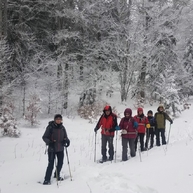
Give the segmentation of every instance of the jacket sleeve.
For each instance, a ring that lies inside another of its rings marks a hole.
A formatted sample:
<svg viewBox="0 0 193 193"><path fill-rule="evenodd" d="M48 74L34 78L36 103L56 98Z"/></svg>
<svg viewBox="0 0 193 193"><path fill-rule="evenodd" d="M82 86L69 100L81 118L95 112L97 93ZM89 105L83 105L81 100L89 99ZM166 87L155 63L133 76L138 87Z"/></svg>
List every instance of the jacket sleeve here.
<svg viewBox="0 0 193 193"><path fill-rule="evenodd" d="M154 128L155 124L155 118L153 116L151 123L150 122L151 126L153 126Z"/></svg>
<svg viewBox="0 0 193 193"><path fill-rule="evenodd" d="M96 126L96 127L98 130L101 126L101 121L103 117L103 115L102 115L99 120Z"/></svg>
<svg viewBox="0 0 193 193"><path fill-rule="evenodd" d="M137 116L135 116L133 117L134 121L138 123L138 121Z"/></svg>
<svg viewBox="0 0 193 193"><path fill-rule="evenodd" d="M122 118L119 124L120 129L123 129L123 121L124 123L123 119L125 118Z"/></svg>
<svg viewBox="0 0 193 193"><path fill-rule="evenodd" d="M51 141L50 138L50 126L47 126L47 127L42 137L43 141L47 144L45 145L49 145Z"/></svg>
<svg viewBox="0 0 193 193"><path fill-rule="evenodd" d="M117 120L117 116L115 115L113 115L113 128L114 128L118 125Z"/></svg>
<svg viewBox="0 0 193 193"><path fill-rule="evenodd" d="M149 121L147 117L145 119L145 124L149 124Z"/></svg>
<svg viewBox="0 0 193 193"><path fill-rule="evenodd" d="M63 127L64 133L64 140L68 139L68 137L65 127Z"/></svg>
<svg viewBox="0 0 193 193"><path fill-rule="evenodd" d="M171 122L172 120L166 112L165 114L165 118L169 121Z"/></svg>

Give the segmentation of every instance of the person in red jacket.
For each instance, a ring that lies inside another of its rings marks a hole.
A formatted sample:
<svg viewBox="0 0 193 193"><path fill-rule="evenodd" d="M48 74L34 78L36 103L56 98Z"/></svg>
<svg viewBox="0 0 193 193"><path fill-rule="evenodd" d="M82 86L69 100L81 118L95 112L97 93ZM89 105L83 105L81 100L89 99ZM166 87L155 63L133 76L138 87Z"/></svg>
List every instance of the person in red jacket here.
<svg viewBox="0 0 193 193"><path fill-rule="evenodd" d="M112 114L112 110L111 106L106 106L103 111L103 115L100 118L94 130L96 133L98 129L101 128L102 142L102 149L101 147L102 158L101 162L103 162L107 161L107 157L106 152L107 150L106 147L108 141L109 152L108 150L109 156L109 161L112 161L114 156L114 150L113 141L115 128L117 125L117 117L113 112Z"/></svg>
<svg viewBox="0 0 193 193"><path fill-rule="evenodd" d="M146 149L144 147L144 138L146 131L146 127L148 128L150 127L149 122L146 116L144 115L143 110L142 108L138 108L137 110L137 114L138 115L134 116L134 120L138 123L138 132L135 142L135 152L137 149L137 144L139 139L140 141L140 147L141 151L145 151Z"/></svg>
<svg viewBox="0 0 193 193"><path fill-rule="evenodd" d="M138 125L137 123L132 116L132 110L130 108L126 108L128 109L125 109L124 114L125 117L122 118L120 122L119 126L122 132L122 161L127 161L128 159L128 142L129 144L130 152L130 156L133 157L135 157L136 153L135 152L135 141L137 134L137 129Z"/></svg>

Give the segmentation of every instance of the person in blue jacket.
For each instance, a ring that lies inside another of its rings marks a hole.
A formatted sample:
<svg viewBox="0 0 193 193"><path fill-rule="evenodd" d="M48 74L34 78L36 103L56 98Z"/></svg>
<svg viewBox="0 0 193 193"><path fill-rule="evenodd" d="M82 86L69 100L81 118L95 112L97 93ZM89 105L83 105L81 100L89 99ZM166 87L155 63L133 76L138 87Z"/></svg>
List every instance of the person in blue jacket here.
<svg viewBox="0 0 193 193"><path fill-rule="evenodd" d="M155 127L155 121L152 110L149 110L147 114L147 117L149 121L150 127L151 128L147 128L146 131L146 139L145 146L148 150L148 145L150 140L150 145L149 149L153 148L154 143Z"/></svg>

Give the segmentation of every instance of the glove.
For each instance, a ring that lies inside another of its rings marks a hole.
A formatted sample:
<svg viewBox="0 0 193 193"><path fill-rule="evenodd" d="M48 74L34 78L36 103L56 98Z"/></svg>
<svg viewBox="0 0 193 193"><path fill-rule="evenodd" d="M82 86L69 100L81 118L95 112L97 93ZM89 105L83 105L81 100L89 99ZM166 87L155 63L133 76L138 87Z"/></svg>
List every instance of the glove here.
<svg viewBox="0 0 193 193"><path fill-rule="evenodd" d="M120 128L121 127L117 126L115 128L116 131L120 130Z"/></svg>
<svg viewBox="0 0 193 193"><path fill-rule="evenodd" d="M57 141L55 140L51 140L47 143L46 144L46 145L53 146L55 145L53 144Z"/></svg>
<svg viewBox="0 0 193 193"><path fill-rule="evenodd" d="M150 124L146 124L146 128L148 129L152 126Z"/></svg>
<svg viewBox="0 0 193 193"><path fill-rule="evenodd" d="M173 120L172 121L171 119L170 124L173 124Z"/></svg>
<svg viewBox="0 0 193 193"><path fill-rule="evenodd" d="M110 130L109 128L109 132L114 132L115 130L115 128L111 128Z"/></svg>
<svg viewBox="0 0 193 193"><path fill-rule="evenodd" d="M69 147L70 143L70 141L67 137L65 140L64 138L64 145L65 147Z"/></svg>
<svg viewBox="0 0 193 193"><path fill-rule="evenodd" d="M138 123L135 121L134 120L133 127L136 128L138 127Z"/></svg>
<svg viewBox="0 0 193 193"><path fill-rule="evenodd" d="M127 130L124 130L123 128L122 133L123 134L127 134Z"/></svg>
<svg viewBox="0 0 193 193"><path fill-rule="evenodd" d="M97 132L98 128L96 126L94 129L94 132Z"/></svg>

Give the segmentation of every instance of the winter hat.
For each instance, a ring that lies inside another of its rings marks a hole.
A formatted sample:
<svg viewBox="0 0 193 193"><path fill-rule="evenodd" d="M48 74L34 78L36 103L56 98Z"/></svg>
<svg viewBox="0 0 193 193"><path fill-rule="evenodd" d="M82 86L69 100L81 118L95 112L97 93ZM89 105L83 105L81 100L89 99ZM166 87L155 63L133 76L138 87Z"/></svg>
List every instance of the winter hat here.
<svg viewBox="0 0 193 193"><path fill-rule="evenodd" d="M137 111L138 114L140 110L141 111L143 112L143 108L138 108Z"/></svg>
<svg viewBox="0 0 193 193"><path fill-rule="evenodd" d="M54 120L58 119L58 118L62 119L62 115L61 114L57 114L54 116Z"/></svg>
<svg viewBox="0 0 193 193"><path fill-rule="evenodd" d="M124 114L126 117L126 114L130 114L131 117L132 115L132 110L130 108L126 108L128 109L125 109Z"/></svg>
<svg viewBox="0 0 193 193"><path fill-rule="evenodd" d="M112 112L112 110L111 106L105 106L104 110L103 111L105 114L105 111L109 111Z"/></svg>
<svg viewBox="0 0 193 193"><path fill-rule="evenodd" d="M153 112L154 111L150 110L146 113L148 114L152 114L153 116Z"/></svg>

